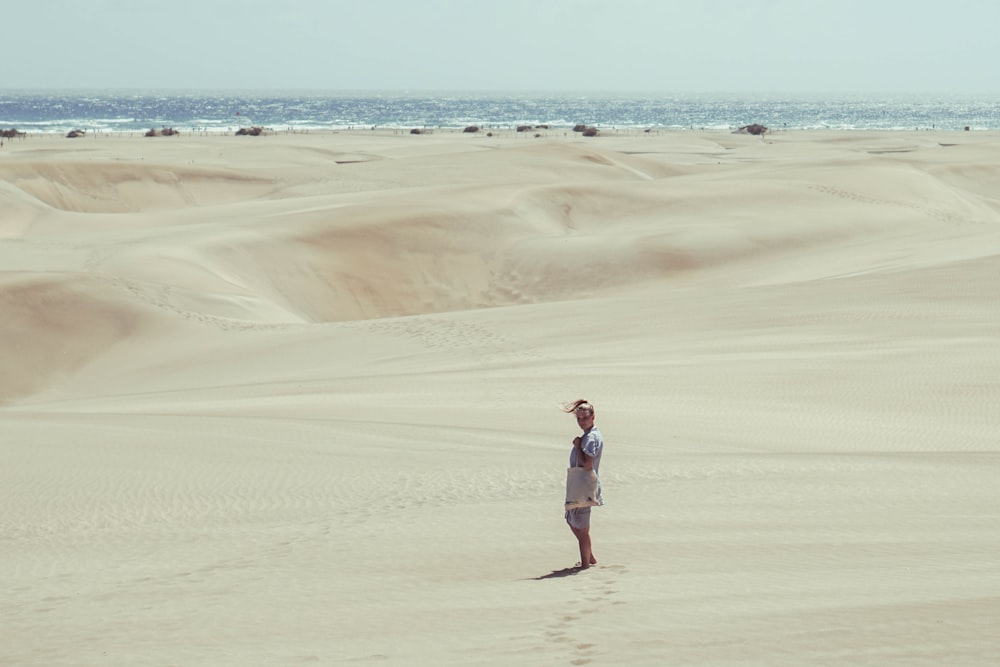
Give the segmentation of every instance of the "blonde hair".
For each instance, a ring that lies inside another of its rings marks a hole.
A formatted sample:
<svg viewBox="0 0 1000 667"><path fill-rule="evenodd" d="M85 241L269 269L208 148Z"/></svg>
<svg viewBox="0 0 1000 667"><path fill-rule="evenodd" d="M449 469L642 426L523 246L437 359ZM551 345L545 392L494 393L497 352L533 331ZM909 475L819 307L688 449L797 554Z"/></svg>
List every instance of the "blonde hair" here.
<svg viewBox="0 0 1000 667"><path fill-rule="evenodd" d="M562 410L567 413L573 413L581 410L585 410L589 412L589 414L595 414L595 409L593 403L584 398L568 403L564 404Z"/></svg>

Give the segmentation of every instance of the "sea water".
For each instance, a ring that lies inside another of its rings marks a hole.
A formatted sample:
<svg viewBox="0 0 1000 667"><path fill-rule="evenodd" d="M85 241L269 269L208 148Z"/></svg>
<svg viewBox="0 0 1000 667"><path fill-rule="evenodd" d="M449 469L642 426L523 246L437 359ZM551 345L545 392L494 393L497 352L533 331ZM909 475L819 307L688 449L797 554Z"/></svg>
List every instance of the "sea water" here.
<svg viewBox="0 0 1000 667"><path fill-rule="evenodd" d="M65 133L75 128L92 132L136 132L171 127L181 131L228 132L240 127L261 126L280 131L364 128L458 128L474 124L488 129L540 124L567 128L581 123L601 128L636 129L655 128L668 130L705 129L728 130L757 122L774 130L819 129L844 130L1000 130L1000 96L881 95L679 94L566 93L562 94L517 93L475 94L469 93L337 92L241 92L210 94L204 92L80 91L0 91L0 129L16 128L27 133Z"/></svg>

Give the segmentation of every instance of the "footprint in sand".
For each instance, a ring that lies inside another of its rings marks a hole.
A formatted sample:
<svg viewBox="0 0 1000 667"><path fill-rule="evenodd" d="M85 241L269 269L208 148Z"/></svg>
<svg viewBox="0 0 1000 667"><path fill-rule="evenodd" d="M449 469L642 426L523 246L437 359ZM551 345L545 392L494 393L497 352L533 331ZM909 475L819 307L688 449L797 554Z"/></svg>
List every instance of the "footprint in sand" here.
<svg viewBox="0 0 1000 667"><path fill-rule="evenodd" d="M602 565L589 570L596 581L594 586L588 587L588 596L581 599L586 603L579 613L562 615L545 633L548 642L562 646L568 644L578 637L575 633L567 632L566 628L585 618L589 620L590 616L612 605L620 605L626 602L612 599L620 592L614 587L618 575L627 573L629 568L619 565ZM572 665L587 665L600 656L599 646L589 643L579 643L573 645L567 657Z"/></svg>

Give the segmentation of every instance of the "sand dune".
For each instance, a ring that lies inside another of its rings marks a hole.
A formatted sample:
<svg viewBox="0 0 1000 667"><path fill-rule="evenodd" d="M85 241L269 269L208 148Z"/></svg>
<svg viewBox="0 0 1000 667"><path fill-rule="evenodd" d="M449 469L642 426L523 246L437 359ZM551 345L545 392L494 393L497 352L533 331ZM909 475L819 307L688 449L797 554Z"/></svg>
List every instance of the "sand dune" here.
<svg viewBox="0 0 1000 667"><path fill-rule="evenodd" d="M1000 415L1000 185L996 133L777 133L765 139L720 133L606 134L590 140L555 132L537 140L499 131L495 137L362 131L258 138L180 136L164 142L110 136L81 143L15 142L0 152L0 504L2 512L0 663L16 665L560 664L991 665L999 661L1000 583L996 561ZM595 569L574 574L575 544L560 515L563 472L575 426L556 406L580 395L593 399L608 443L602 470L607 506L594 511Z"/></svg>
<svg viewBox="0 0 1000 667"><path fill-rule="evenodd" d="M12 183L25 194L54 209L85 213L119 213L161 208L189 207L254 196L269 185L270 181L232 170L198 169L174 165L151 165L102 161L76 162L50 159L40 162L24 161L5 165L0 174L5 181Z"/></svg>

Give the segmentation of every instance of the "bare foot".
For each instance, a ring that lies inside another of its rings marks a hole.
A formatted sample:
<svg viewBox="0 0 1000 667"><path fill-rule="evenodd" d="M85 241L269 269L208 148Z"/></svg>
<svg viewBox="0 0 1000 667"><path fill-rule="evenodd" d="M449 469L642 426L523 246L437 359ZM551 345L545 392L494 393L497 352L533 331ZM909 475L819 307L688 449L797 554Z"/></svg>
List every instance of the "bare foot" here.
<svg viewBox="0 0 1000 667"><path fill-rule="evenodd" d="M597 560L596 559L592 554L589 561L590 565L595 565L597 564Z"/></svg>

